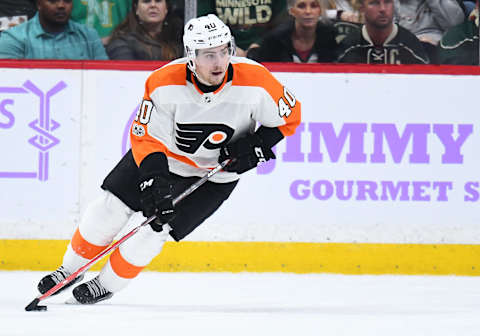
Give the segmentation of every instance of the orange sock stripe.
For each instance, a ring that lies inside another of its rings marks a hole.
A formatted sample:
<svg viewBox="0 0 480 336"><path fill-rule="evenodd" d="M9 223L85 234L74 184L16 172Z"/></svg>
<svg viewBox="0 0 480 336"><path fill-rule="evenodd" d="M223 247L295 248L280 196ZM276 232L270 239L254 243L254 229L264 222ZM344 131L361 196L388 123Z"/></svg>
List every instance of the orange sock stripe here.
<svg viewBox="0 0 480 336"><path fill-rule="evenodd" d="M109 246L108 245L104 246L100 246L92 244L83 238L79 231L78 227L71 241L71 245L73 249L76 253L84 258L88 259L92 259L102 251Z"/></svg>
<svg viewBox="0 0 480 336"><path fill-rule="evenodd" d="M112 254L109 259L111 267L116 274L122 278L131 279L135 277L142 271L145 266L137 266L132 264L125 260L121 254L119 249L116 249Z"/></svg>

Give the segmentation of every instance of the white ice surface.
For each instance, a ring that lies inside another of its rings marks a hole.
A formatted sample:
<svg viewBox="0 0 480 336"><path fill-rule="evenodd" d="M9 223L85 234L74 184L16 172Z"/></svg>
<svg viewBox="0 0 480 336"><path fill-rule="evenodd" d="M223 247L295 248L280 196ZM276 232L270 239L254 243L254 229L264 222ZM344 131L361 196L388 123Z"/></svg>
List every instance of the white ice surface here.
<svg viewBox="0 0 480 336"><path fill-rule="evenodd" d="M142 336L147 335L174 336L221 335L264 336L343 335L364 336L389 335L418 335L453 336L480 335L480 277L384 276L303 275L273 273L166 273L144 272L128 287L111 299L92 306L70 305L63 304L71 295L69 291L43 301L48 307L48 312L26 312L23 308L37 296L35 288L38 281L45 273L35 272L14 272L2 271L0 275L0 335L10 336L15 335L83 336L102 335ZM90 278L95 274L89 273L86 278Z"/></svg>

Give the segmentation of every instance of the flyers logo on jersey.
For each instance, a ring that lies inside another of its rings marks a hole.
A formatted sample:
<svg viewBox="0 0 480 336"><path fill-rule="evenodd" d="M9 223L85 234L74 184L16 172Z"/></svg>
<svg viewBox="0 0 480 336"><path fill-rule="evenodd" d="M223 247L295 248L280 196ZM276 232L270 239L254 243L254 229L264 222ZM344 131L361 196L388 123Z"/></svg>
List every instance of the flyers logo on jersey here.
<svg viewBox="0 0 480 336"><path fill-rule="evenodd" d="M179 149L187 153L192 154L196 152L202 145L207 149L211 150L219 148L225 143L230 140L234 132L234 130L228 126L223 124L184 124L176 123L176 144Z"/></svg>

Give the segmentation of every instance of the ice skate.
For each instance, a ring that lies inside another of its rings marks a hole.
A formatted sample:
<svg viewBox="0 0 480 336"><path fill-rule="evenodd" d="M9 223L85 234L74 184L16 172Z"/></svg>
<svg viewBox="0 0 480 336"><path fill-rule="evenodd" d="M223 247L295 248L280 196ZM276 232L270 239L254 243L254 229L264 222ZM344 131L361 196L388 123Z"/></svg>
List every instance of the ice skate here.
<svg viewBox="0 0 480 336"><path fill-rule="evenodd" d="M67 278L72 274L66 270L63 266L61 266L52 273L42 278L38 284L37 287L40 293L44 294L56 285ZM52 295L56 295L69 287L83 279L84 275L82 274L60 289Z"/></svg>
<svg viewBox="0 0 480 336"><path fill-rule="evenodd" d="M83 304L94 304L101 301L111 298L113 295L113 293L104 288L100 283L97 276L91 280L82 284L81 284L73 289L72 293L75 299L78 303Z"/></svg>

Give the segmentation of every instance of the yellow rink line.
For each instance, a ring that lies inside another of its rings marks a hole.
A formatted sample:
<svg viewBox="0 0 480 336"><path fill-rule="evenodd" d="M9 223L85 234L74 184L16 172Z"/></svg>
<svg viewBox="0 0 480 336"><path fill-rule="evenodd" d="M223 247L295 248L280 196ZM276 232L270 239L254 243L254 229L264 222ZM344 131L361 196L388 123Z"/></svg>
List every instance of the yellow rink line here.
<svg viewBox="0 0 480 336"><path fill-rule="evenodd" d="M440 275L480 275L480 245L426 244L383 244L349 243L241 242L187 242L167 242L160 256L159 254L146 269L151 271L174 272L178 271L195 272L277 272L310 273L369 274L401 274L410 275L417 274ZM68 242L67 240L0 240L0 270L40 270L45 271L55 269L61 261ZM91 269L98 270L106 260L102 260Z"/></svg>

